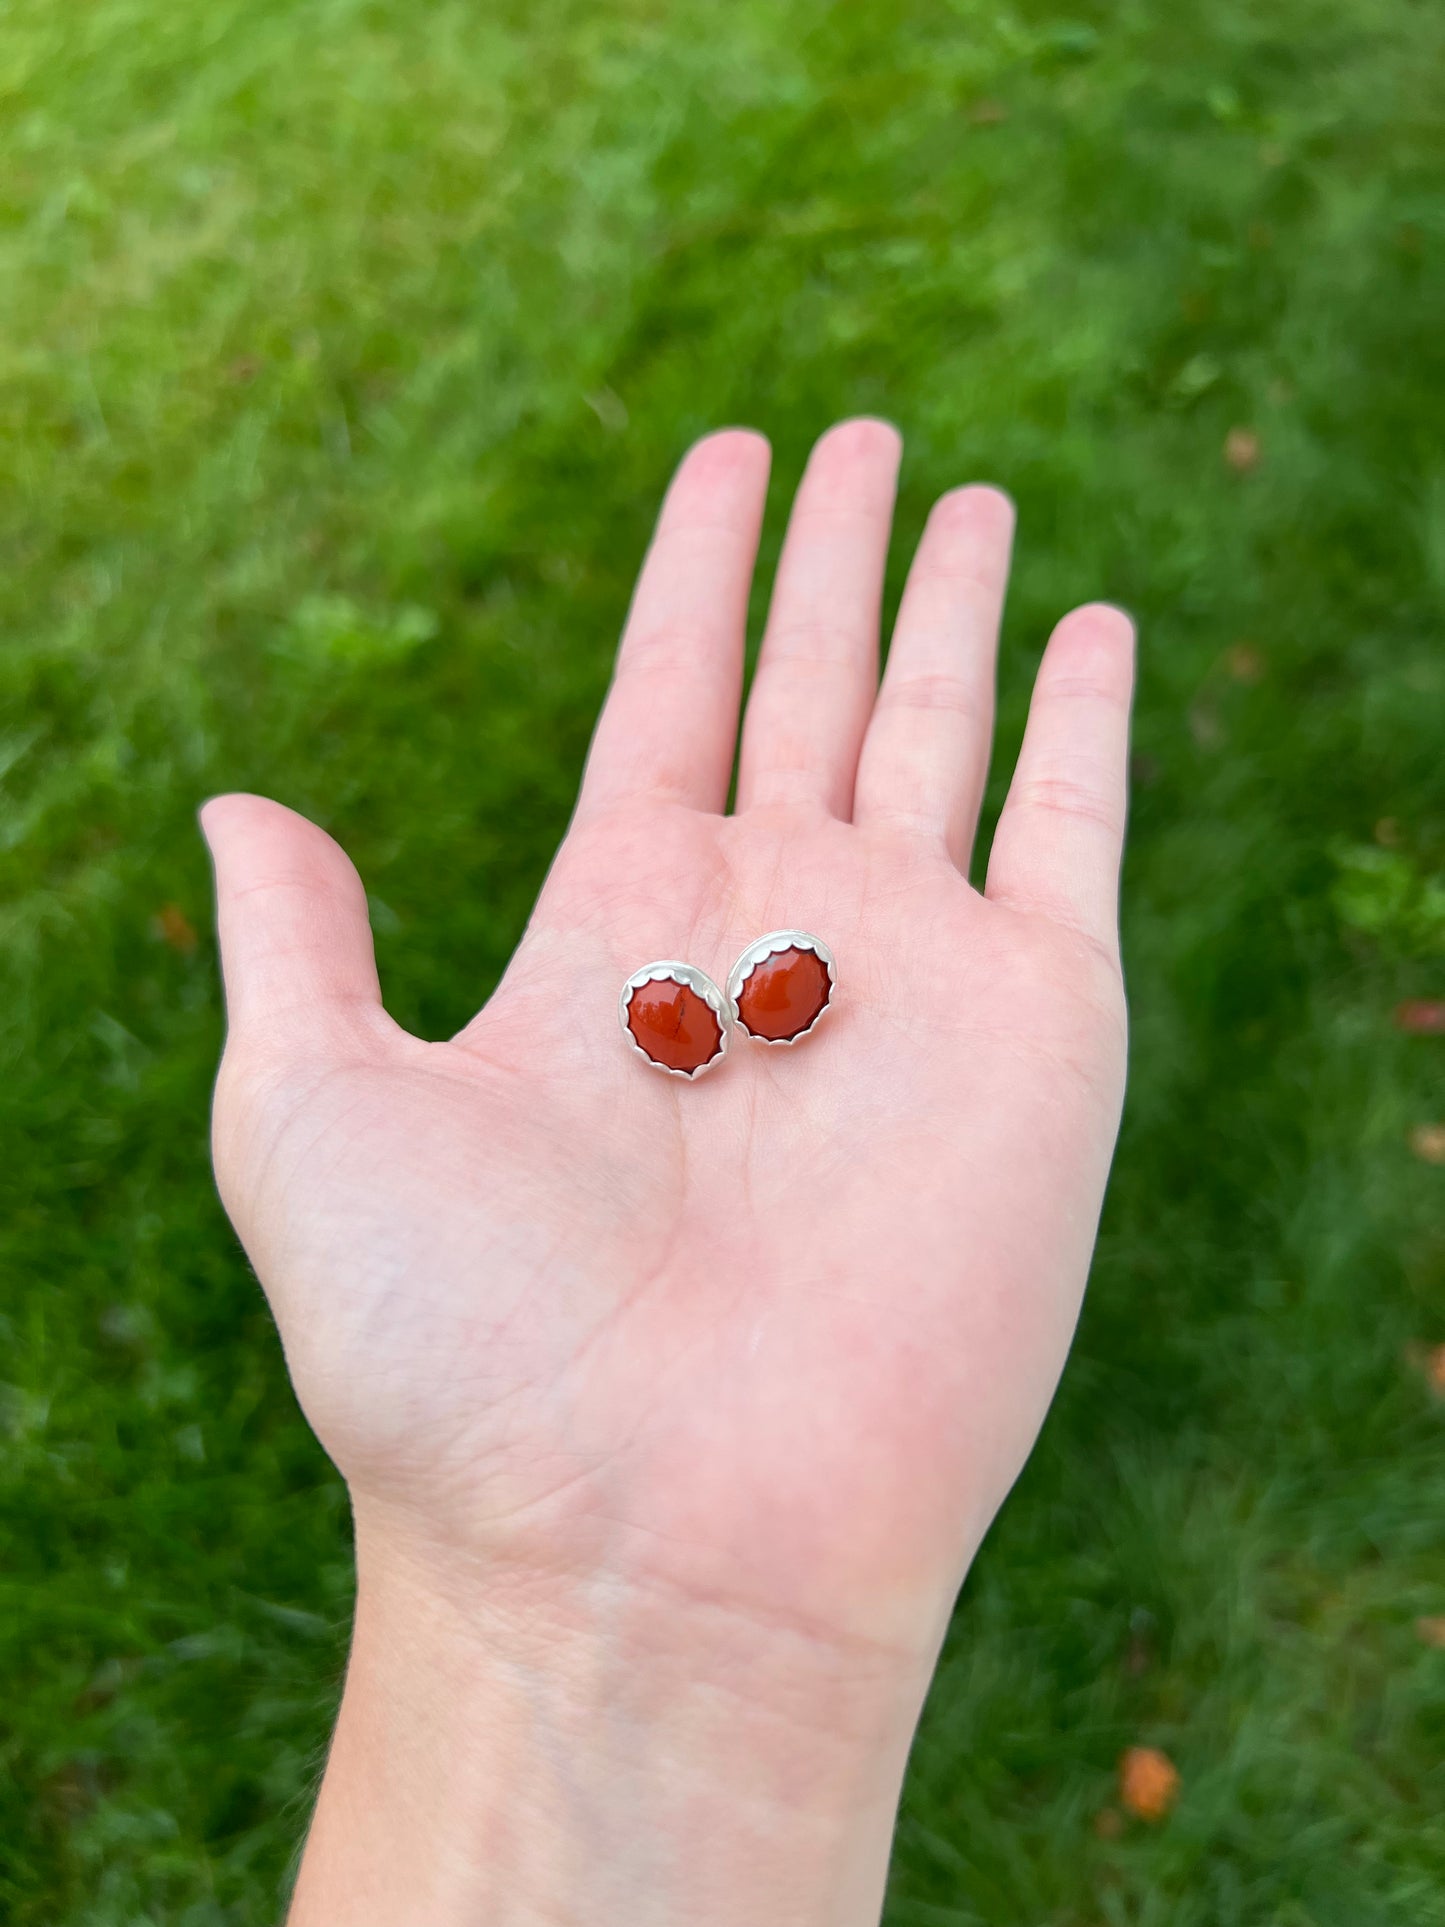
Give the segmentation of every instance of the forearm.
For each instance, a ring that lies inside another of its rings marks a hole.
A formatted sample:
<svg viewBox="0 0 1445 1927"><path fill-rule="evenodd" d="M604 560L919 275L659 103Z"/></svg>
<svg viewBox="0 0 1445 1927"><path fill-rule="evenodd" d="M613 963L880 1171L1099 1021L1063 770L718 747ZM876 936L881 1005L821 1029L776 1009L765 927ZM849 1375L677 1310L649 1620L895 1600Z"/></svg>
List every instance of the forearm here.
<svg viewBox="0 0 1445 1927"><path fill-rule="evenodd" d="M889 1658L822 1647L804 1633L746 1623L717 1605L637 1600L598 1583L562 1607L519 1596L501 1606L478 1597L476 1609L379 1547L361 1544L356 1628L343 1702L290 1917L291 1927L421 1926L531 1927L531 1923L689 1927L869 1927L879 1916L898 1792L923 1685Z"/></svg>

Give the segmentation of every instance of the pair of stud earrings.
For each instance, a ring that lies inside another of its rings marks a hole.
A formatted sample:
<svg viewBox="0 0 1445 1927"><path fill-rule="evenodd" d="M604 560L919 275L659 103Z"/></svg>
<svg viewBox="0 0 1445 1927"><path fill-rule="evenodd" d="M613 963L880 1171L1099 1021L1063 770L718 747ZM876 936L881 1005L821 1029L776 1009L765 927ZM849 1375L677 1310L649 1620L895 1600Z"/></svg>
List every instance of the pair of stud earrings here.
<svg viewBox="0 0 1445 1927"><path fill-rule="evenodd" d="M624 1038L649 1063L667 1073L694 1079L726 1056L734 1026L767 1045L794 1045L814 1029L830 1005L837 979L833 953L819 938L800 930L783 930L759 938L744 950L729 973L726 993L704 972L685 962L658 961L633 972L622 988L619 1011Z"/></svg>

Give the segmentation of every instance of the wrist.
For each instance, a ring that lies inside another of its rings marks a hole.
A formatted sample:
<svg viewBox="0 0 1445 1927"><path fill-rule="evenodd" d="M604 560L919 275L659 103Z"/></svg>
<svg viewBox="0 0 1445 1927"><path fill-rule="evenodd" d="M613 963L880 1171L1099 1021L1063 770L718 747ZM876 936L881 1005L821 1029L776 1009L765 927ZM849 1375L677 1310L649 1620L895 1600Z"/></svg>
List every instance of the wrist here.
<svg viewBox="0 0 1445 1927"><path fill-rule="evenodd" d="M358 1609L342 1709L296 1893L291 1927L470 1922L506 1927L586 1919L589 1927L687 1921L694 1927L872 1927L879 1915L898 1792L929 1669L911 1658L831 1641L702 1599L663 1598L597 1575L564 1584L426 1558L358 1520Z"/></svg>

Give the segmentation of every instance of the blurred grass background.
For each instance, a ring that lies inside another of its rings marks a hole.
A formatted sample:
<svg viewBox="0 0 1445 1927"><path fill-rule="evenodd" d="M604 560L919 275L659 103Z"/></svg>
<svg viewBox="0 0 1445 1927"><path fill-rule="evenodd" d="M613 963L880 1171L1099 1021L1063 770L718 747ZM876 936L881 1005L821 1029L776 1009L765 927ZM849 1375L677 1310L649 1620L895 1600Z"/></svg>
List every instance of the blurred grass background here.
<svg viewBox="0 0 1445 1927"><path fill-rule="evenodd" d="M441 1035L467 1018L506 959L566 814L632 577L667 471L691 436L727 420L764 427L779 457L762 588L809 439L845 411L884 411L909 437L892 592L932 495L964 478L997 478L1021 505L1020 563L1006 633L996 803L1046 626L1071 601L1107 594L1136 610L1144 635L1125 937L1136 1021L1130 1106L1080 1344L1043 1444L969 1583L908 1785L888 1917L895 1927L1410 1927L1445 1921L1445 1405L1445 1169L1445 1039L1401 1001L1445 998L1445 11L1419 0L1125 0L612 1L310 0L9 0L0 10L0 771L0 1117L0 1918L16 1927L218 1927L275 1920L342 1664L350 1582L344 1495L294 1410L269 1319L210 1189L204 1119L221 1023L196 803L223 786L269 791L332 827L368 880L388 1001L402 1022ZM1163 1747L1183 1776L1175 1811L1153 1827L1119 1811L1115 1761L1133 1743Z"/></svg>

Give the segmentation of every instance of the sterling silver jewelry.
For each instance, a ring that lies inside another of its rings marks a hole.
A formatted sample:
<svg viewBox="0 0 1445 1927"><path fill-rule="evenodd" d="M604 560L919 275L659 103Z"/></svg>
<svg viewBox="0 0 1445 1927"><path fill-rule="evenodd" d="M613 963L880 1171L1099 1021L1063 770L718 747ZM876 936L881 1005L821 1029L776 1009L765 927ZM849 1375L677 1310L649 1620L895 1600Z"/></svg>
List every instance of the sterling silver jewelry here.
<svg viewBox="0 0 1445 1927"><path fill-rule="evenodd" d="M793 1045L812 1033L832 1004L838 974L832 949L811 933L791 929L772 932L748 945L730 970L727 987L731 1018L755 1041L775 1045Z"/></svg>
<svg viewBox="0 0 1445 1927"><path fill-rule="evenodd" d="M633 972L623 985L619 1003L619 1019L624 1037L632 1050L654 1068L692 1081L719 1063L727 1053L732 1031L732 1014L722 991L708 975L688 963L663 959ZM649 994L649 986L667 986L663 992Z"/></svg>

